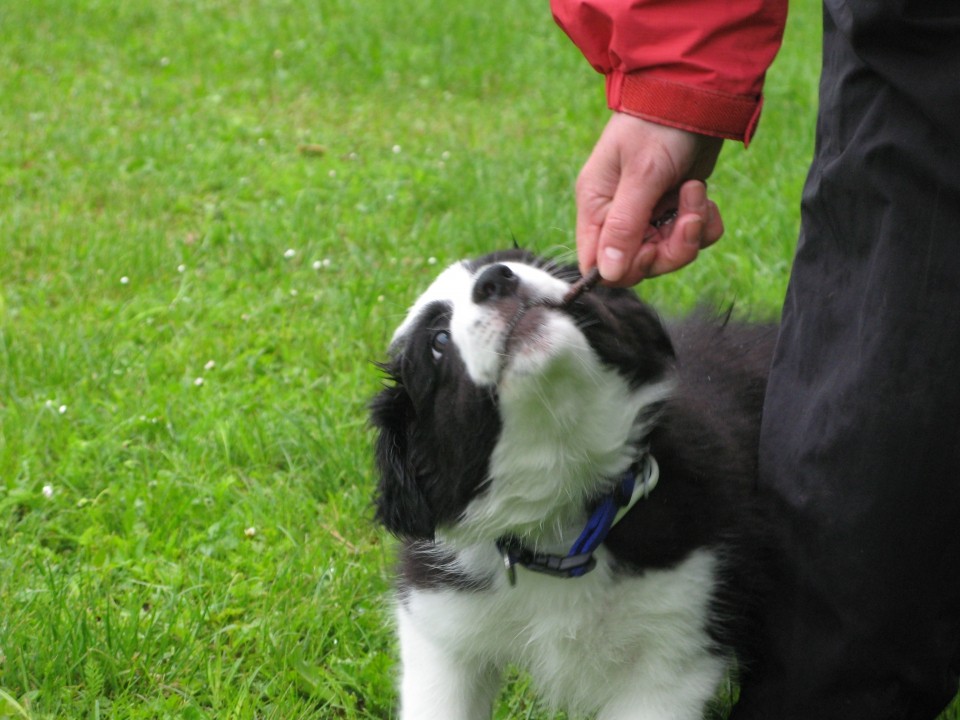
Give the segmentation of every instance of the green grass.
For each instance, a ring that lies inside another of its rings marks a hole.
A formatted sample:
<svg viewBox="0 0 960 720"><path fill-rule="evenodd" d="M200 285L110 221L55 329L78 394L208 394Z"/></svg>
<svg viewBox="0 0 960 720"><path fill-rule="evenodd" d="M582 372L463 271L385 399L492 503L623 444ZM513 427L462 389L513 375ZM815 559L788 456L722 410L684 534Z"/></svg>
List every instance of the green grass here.
<svg viewBox="0 0 960 720"><path fill-rule="evenodd" d="M572 252L572 183L606 118L601 82L551 21L546 3L394 3L371 0L163 0L5 0L0 12L0 718L386 718L394 705L388 593L391 543L371 522L372 473L364 406L381 381L374 365L405 308L441 264L519 241L536 251ZM797 230L799 192L812 143L819 22L814 8L798 7L768 86L765 116L753 148L728 147L710 187L723 209L728 236L686 272L643 285L642 293L669 313L706 299L769 315L777 311ZM540 717L520 676L506 693L499 717Z"/></svg>

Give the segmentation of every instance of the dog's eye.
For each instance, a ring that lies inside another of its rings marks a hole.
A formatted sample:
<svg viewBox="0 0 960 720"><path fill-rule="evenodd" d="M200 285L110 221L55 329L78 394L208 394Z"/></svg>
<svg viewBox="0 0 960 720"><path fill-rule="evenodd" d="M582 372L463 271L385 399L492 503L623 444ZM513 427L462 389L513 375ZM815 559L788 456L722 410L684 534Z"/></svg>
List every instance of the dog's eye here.
<svg viewBox="0 0 960 720"><path fill-rule="evenodd" d="M431 346L432 353L435 360L440 360L444 353L450 342L450 333L446 330L439 330L433 336Z"/></svg>

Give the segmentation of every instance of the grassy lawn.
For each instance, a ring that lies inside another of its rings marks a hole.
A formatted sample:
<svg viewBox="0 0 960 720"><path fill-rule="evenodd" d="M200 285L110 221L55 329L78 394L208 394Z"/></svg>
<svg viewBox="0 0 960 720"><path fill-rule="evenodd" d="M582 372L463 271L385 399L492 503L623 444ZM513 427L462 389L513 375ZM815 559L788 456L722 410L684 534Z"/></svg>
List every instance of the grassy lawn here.
<svg viewBox="0 0 960 720"><path fill-rule="evenodd" d="M371 523L372 472L364 406L381 381L374 365L404 310L442 264L511 243L553 253L573 251L572 182L606 119L601 82L551 20L546 3L236 0L5 0L0 3L0 718L388 718L393 709L393 642L389 625L390 541ZM814 3L796 3L784 50L771 73L761 131L748 153L730 144L710 185L727 221L727 237L684 273L642 285L641 293L669 314L705 298L769 316L777 312L797 230L799 193L812 144L820 21ZM520 677L505 694L499 716L540 718Z"/></svg>

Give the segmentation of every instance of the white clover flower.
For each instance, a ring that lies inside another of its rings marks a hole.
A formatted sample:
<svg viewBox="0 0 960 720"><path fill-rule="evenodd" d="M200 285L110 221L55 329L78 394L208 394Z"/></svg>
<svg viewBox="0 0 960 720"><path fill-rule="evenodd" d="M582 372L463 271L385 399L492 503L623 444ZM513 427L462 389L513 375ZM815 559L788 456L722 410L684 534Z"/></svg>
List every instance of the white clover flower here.
<svg viewBox="0 0 960 720"><path fill-rule="evenodd" d="M435 265L437 262L437 258L433 256L431 256L427 259L427 263L430 265Z"/></svg>
<svg viewBox="0 0 960 720"><path fill-rule="evenodd" d="M182 264L181 264L177 266L177 272L182 274L183 273L184 273L186 269L186 265Z"/></svg>
<svg viewBox="0 0 960 720"><path fill-rule="evenodd" d="M49 484L44 484L41 491L43 496L47 499L52 499L54 494L54 490L53 486Z"/></svg>
<svg viewBox="0 0 960 720"><path fill-rule="evenodd" d="M312 263L312 268L315 270L319 270L323 267L321 262L322 261L318 260Z"/></svg>
<svg viewBox="0 0 960 720"><path fill-rule="evenodd" d="M65 405L60 405L58 408L58 413L62 415L66 413L67 411L67 406Z"/></svg>
<svg viewBox="0 0 960 720"><path fill-rule="evenodd" d="M204 383L204 378L202 377L197 377L193 382L194 385L198 387L202 386Z"/></svg>
<svg viewBox="0 0 960 720"><path fill-rule="evenodd" d="M204 366L204 369L208 371L212 370L216 365L215 361L211 359L207 361Z"/></svg>
<svg viewBox="0 0 960 720"><path fill-rule="evenodd" d="M395 144L392 148L392 152L395 154L398 154L402 152L402 149L400 145Z"/></svg>
<svg viewBox="0 0 960 720"><path fill-rule="evenodd" d="M248 538L252 538L256 536L257 532L255 527L251 526L244 529L244 535Z"/></svg>
<svg viewBox="0 0 960 720"><path fill-rule="evenodd" d="M293 258L296 254L296 250L289 248L291 249L287 249L284 253L284 258L289 259Z"/></svg>
<svg viewBox="0 0 960 720"><path fill-rule="evenodd" d="M130 280L128 276L122 276L120 279L120 284L125 285L129 284Z"/></svg>

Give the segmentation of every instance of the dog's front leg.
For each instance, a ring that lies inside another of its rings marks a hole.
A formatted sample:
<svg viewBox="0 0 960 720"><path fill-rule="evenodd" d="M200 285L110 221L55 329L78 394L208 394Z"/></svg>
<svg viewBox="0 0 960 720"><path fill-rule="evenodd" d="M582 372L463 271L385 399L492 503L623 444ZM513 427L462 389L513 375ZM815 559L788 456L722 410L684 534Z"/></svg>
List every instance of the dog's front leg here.
<svg viewBox="0 0 960 720"><path fill-rule="evenodd" d="M499 672L493 667L457 654L441 647L435 641L420 630L411 614L401 607L398 613L398 629L402 667L400 689L401 720L489 720L500 682Z"/></svg>
<svg viewBox="0 0 960 720"><path fill-rule="evenodd" d="M707 705L714 695L727 670L727 661L718 655L705 651L672 663L665 656L663 666L655 670L639 668L627 676L628 681L623 684L619 692L613 692L597 716L598 720L702 720Z"/></svg>

